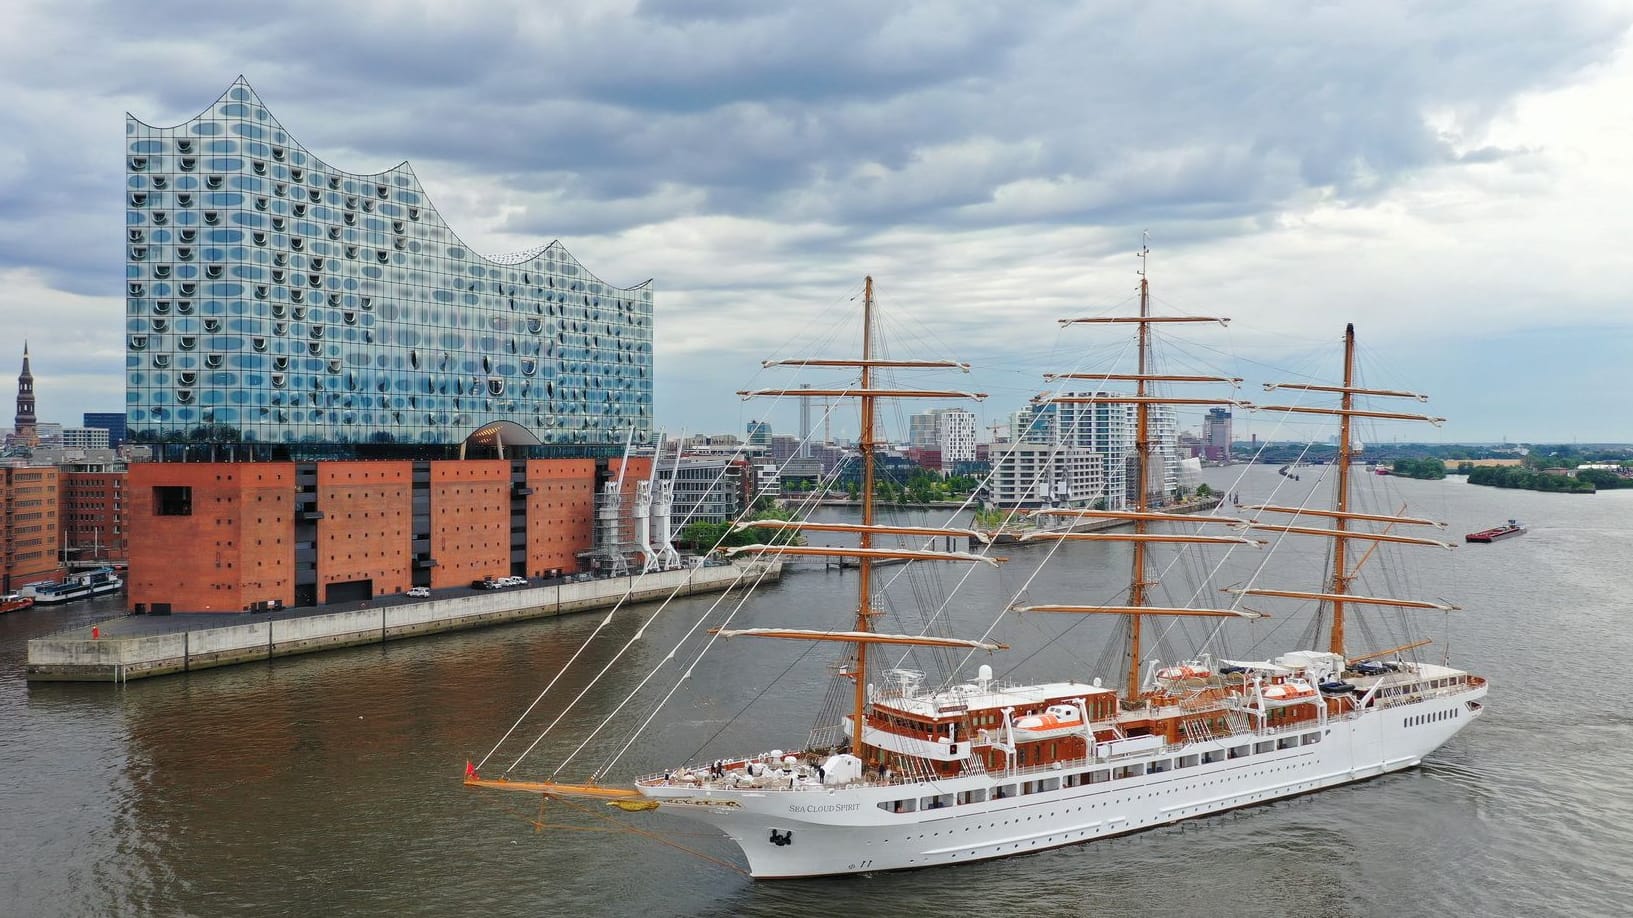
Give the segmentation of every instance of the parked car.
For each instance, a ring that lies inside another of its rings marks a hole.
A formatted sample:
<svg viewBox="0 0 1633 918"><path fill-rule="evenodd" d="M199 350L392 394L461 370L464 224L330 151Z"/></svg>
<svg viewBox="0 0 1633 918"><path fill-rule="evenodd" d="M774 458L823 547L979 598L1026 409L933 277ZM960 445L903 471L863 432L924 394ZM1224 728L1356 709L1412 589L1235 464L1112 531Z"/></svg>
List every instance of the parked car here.
<svg viewBox="0 0 1633 918"><path fill-rule="evenodd" d="M406 596L413 598L428 598L432 595L430 589L426 587L421 586L411 588L406 591Z"/></svg>

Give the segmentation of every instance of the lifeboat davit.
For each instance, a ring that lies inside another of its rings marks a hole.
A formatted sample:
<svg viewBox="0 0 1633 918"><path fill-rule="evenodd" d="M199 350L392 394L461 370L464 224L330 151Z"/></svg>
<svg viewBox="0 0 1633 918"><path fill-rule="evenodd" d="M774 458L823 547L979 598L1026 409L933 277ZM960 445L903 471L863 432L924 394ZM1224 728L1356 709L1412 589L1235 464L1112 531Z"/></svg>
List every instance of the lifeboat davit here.
<svg viewBox="0 0 1633 918"><path fill-rule="evenodd" d="M1084 726L1084 722L1078 710L1071 705L1052 705L1041 714L1031 715L1017 719L1013 725L1016 734L1027 739L1043 739L1061 736L1081 731Z"/></svg>

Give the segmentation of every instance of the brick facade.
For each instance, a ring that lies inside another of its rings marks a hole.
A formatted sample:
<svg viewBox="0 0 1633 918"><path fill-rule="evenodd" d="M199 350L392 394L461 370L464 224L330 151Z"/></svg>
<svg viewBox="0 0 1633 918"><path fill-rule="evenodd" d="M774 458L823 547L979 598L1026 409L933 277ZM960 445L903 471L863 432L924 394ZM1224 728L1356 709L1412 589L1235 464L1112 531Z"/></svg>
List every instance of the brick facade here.
<svg viewBox="0 0 1633 918"><path fill-rule="evenodd" d="M474 580L520 573L535 577L578 572L592 544L596 483L617 478L619 460L553 459L549 460L341 461L306 463L144 463L132 466L124 492L130 548L129 600L131 608L236 612L269 599L288 605L335 602L399 593L417 584L437 588L467 586ZM636 485L650 473L650 459L630 460L623 488L625 506L633 506Z"/></svg>

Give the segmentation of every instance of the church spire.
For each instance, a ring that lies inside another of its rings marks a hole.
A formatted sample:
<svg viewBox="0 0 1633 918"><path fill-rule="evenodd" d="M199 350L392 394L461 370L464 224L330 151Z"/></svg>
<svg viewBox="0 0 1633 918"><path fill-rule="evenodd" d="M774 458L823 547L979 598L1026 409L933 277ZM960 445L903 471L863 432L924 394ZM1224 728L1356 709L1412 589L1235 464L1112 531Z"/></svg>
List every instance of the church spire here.
<svg viewBox="0 0 1633 918"><path fill-rule="evenodd" d="M25 338L22 368L19 380L14 429L17 440L32 444L37 438L37 421L35 409L34 379L31 371L28 344Z"/></svg>

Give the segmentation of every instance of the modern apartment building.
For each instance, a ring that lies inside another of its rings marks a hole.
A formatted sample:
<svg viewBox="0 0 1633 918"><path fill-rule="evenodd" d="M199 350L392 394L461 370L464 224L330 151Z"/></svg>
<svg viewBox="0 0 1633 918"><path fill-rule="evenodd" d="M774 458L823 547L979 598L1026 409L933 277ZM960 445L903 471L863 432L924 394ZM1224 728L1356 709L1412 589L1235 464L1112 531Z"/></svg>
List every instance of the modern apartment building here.
<svg viewBox="0 0 1633 918"><path fill-rule="evenodd" d="M1023 441L992 448L993 467L989 486L991 504L1000 508L1083 507L1092 506L1107 497L1104 467L1100 456L1082 447Z"/></svg>
<svg viewBox="0 0 1633 918"><path fill-rule="evenodd" d="M110 445L108 429L94 427L64 427L62 433L62 447L67 450L102 449L108 449Z"/></svg>
<svg viewBox="0 0 1633 918"><path fill-rule="evenodd" d="M975 414L961 408L941 408L913 415L909 419L909 448L924 453L935 453L938 458L936 469L949 469L956 463L972 462L975 458Z"/></svg>
<svg viewBox="0 0 1633 918"><path fill-rule="evenodd" d="M1017 439L1029 442L1073 446L1102 457L1105 489L1109 506L1115 508L1132 502L1136 495L1135 467L1136 457L1137 406L1126 402L1111 401L1087 403L1050 402L1026 407L1011 417L1012 432ZM1171 494L1177 482L1178 416L1170 405L1151 405L1148 410L1148 428L1152 461L1148 493L1158 502ZM1115 393L1068 393L1068 395L1109 396Z"/></svg>

